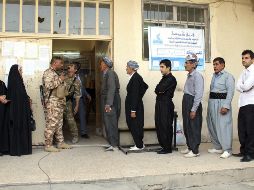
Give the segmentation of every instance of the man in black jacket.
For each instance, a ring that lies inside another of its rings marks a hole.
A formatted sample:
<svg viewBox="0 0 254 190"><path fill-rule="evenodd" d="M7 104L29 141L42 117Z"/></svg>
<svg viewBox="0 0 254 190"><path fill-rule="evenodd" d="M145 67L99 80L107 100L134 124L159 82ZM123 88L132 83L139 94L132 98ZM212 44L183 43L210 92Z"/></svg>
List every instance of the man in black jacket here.
<svg viewBox="0 0 254 190"><path fill-rule="evenodd" d="M172 152L173 125L174 107L172 100L177 83L176 79L175 78L171 73L171 61L167 59L165 59L160 61L160 70L163 76L158 85L156 86L155 91L156 95L157 95L156 99L155 112L155 125L157 133L158 140L160 145L162 149L156 153L161 154L167 154Z"/></svg>
<svg viewBox="0 0 254 190"><path fill-rule="evenodd" d="M144 125L144 108L142 99L144 94L148 87L148 85L144 82L142 77L137 73L137 71L139 67L138 63L134 61L129 61L127 64L126 71L130 78L127 87L127 94L125 102L125 107L126 121L132 135L133 139L135 143L135 146L131 147L130 150L131 150L137 151L142 150L146 147L143 143L143 139L144 133L143 129Z"/></svg>

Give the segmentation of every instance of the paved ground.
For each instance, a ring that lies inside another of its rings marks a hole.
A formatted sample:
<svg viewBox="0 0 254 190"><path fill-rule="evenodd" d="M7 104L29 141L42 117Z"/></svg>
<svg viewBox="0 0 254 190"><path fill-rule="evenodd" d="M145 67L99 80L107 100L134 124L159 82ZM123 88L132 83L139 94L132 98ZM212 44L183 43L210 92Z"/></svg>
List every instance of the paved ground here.
<svg viewBox="0 0 254 190"><path fill-rule="evenodd" d="M44 190L48 189L57 190L110 190L143 190L143 188L140 188L137 184L129 182L130 183L128 183L107 182L109 183L84 184L53 184L50 186L49 184L37 185L16 186L0 187L0 190ZM253 190L254 188L254 182L250 182L248 183L226 184L212 185L208 186L196 187L181 188L181 190ZM158 185L155 185L146 190L165 190L168 188L164 188Z"/></svg>
<svg viewBox="0 0 254 190"><path fill-rule="evenodd" d="M73 189L112 189L112 183L115 183L114 189L138 189L143 180L152 184L156 184L156 179L162 179L165 175L165 182L171 175L170 179L174 180L175 186L179 186L181 177L189 175L188 180L198 181L202 179L194 174L199 173L205 176L208 183L209 179L208 174L216 178L218 171L229 171L233 170L239 173L226 173L217 181L223 182L223 177L231 177L229 178L238 177L240 171L241 172L246 168L246 177L254 172L254 162L244 163L239 162L239 158L231 157L228 159L220 159L218 155L208 154L206 149L211 147L210 143L202 144L200 150L201 156L196 158L186 159L178 152L166 155L159 155L153 152L137 153L133 153L126 155L120 151L110 152L105 152L103 146L106 142L97 136L94 140L87 140L74 148L70 150L64 150L58 153L47 153L40 149L33 149L33 155L17 157L6 156L0 157L0 186L3 189L13 189L10 185L35 184L42 184L38 189L49 185L42 185L49 182L60 184L54 184L54 189L63 189L68 187L72 183L77 183ZM235 142L234 147L236 153L239 145ZM157 189L165 189L165 186L159 185ZM145 189L154 188L149 186L144 185ZM240 186L249 186L239 183ZM83 186L78 183L86 183ZM5 188L6 184L10 187ZM13 187L14 190L19 188ZM134 181L130 179L138 179ZM96 185L97 182L102 183ZM187 184L187 181L182 181ZM66 184L61 186L64 182ZM252 185L250 188L254 189Z"/></svg>
<svg viewBox="0 0 254 190"><path fill-rule="evenodd" d="M254 182L248 182L250 183L245 183L229 184L222 184L209 186L197 187L192 187L187 189L190 190L254 190Z"/></svg>

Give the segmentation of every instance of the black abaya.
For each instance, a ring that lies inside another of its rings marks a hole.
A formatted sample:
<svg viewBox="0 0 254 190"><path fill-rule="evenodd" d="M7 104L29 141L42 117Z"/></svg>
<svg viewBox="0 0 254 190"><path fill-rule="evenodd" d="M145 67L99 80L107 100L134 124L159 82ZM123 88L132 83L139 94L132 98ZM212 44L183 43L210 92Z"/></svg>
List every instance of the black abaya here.
<svg viewBox="0 0 254 190"><path fill-rule="evenodd" d="M8 136L8 129L6 124L5 126L6 107L7 105L0 102L0 153L7 153L9 149ZM0 96L3 95L7 95L7 89L4 82L0 80Z"/></svg>
<svg viewBox="0 0 254 190"><path fill-rule="evenodd" d="M8 78L8 86L7 99L12 100L7 107L7 113L6 122L8 126L9 132L9 146L10 144L9 151L10 155L15 156L26 155L32 153L32 145L31 130L29 125L29 121L31 114L30 104L28 96L24 85L23 80L18 70L18 65L13 65L10 70Z"/></svg>

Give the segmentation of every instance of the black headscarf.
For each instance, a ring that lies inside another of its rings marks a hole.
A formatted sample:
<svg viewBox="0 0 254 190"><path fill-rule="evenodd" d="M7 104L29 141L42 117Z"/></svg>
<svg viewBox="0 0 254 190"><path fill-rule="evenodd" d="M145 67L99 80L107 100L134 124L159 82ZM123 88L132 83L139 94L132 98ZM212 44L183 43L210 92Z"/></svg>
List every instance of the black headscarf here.
<svg viewBox="0 0 254 190"><path fill-rule="evenodd" d="M8 78L8 86L7 99L11 100L11 101L7 109L7 124L9 129L9 133L10 155L16 155L18 156L32 153L32 149L31 132L29 122L31 114L30 101L25 88L21 74L19 72L19 66L15 64L11 67Z"/></svg>

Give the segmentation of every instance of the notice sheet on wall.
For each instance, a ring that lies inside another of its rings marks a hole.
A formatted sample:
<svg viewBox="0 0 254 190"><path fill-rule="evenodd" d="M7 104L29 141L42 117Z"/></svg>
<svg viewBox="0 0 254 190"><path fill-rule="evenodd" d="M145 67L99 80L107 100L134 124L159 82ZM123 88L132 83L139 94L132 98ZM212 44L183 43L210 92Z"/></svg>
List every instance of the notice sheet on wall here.
<svg viewBox="0 0 254 190"><path fill-rule="evenodd" d="M2 56L12 56L13 54L14 42L12 41L3 41L2 44Z"/></svg>
<svg viewBox="0 0 254 190"><path fill-rule="evenodd" d="M159 62L163 59L167 59L171 60L172 64L172 70L179 71L185 70L184 65L186 56L192 54L196 54L199 60L199 63L197 69L200 70L205 70L205 61L204 38L204 33L203 29L187 29L171 28L153 27L149 27L148 30L149 52L149 68L152 70L159 70Z"/></svg>

